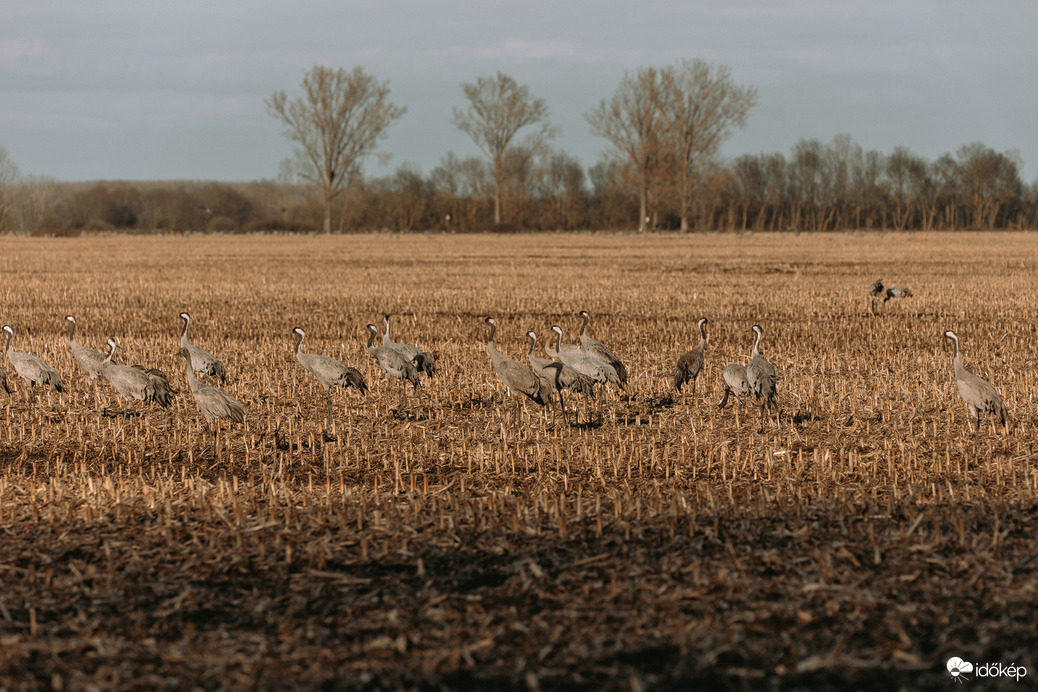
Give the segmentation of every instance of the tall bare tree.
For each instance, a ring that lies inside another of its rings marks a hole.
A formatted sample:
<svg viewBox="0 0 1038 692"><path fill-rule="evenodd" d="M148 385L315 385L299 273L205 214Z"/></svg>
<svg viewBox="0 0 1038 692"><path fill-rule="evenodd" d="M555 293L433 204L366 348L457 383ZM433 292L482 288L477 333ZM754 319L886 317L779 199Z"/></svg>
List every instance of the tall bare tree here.
<svg viewBox="0 0 1038 692"><path fill-rule="evenodd" d="M508 164L525 159L515 156L517 150L536 153L549 140L557 134L557 129L550 124L548 107L545 101L532 96L528 87L519 85L512 77L499 72L494 76L480 77L473 83L463 83L462 87L469 104L467 109L454 108L453 123L471 138L494 167L494 223L501 224L501 201L510 172ZM514 140L522 128L533 128L520 144Z"/></svg>
<svg viewBox="0 0 1038 692"><path fill-rule="evenodd" d="M658 107L661 78L658 70L649 66L632 73L625 73L616 92L610 99L603 99L598 107L585 115L593 134L607 139L626 161L635 178L639 199L639 231L645 231L648 223L650 194L663 172L665 122Z"/></svg>
<svg viewBox="0 0 1038 692"><path fill-rule="evenodd" d="M348 183L350 171L356 170L362 158L374 152L377 143L385 137L388 126L406 112L406 108L389 102L389 81L379 82L359 66L351 71L314 66L302 80L303 96L290 101L284 91L275 92L266 102L267 113L284 123L286 137L300 146L295 155L293 169L298 178L320 190L324 200L324 231L330 233L333 204Z"/></svg>
<svg viewBox="0 0 1038 692"><path fill-rule="evenodd" d="M757 91L754 86L737 86L728 67L712 65L700 59L686 60L659 70L659 87L656 91L657 102L666 125L667 142L672 151L676 167L675 174L682 231L689 230L688 219L694 196L704 181L706 171L716 160L720 147L731 135L734 129L745 125L748 112L757 102Z"/></svg>
<svg viewBox="0 0 1038 692"><path fill-rule="evenodd" d="M14 188L19 176L18 166L10 158L5 148L0 147L0 230L6 230L6 224L10 222L9 217L14 196Z"/></svg>

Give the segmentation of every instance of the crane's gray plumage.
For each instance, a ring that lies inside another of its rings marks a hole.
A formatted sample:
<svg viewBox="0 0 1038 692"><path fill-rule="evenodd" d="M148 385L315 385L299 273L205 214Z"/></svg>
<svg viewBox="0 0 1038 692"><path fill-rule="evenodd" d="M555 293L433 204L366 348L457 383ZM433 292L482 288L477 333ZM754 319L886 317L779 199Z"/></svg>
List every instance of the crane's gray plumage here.
<svg viewBox="0 0 1038 692"><path fill-rule="evenodd" d="M413 362L408 360L400 351L388 346L375 347L374 343L378 333L378 328L373 324L368 324L369 338L367 345L367 349L383 371L388 377L400 380L406 380L412 384L413 389L417 389L419 385L418 371Z"/></svg>
<svg viewBox="0 0 1038 692"><path fill-rule="evenodd" d="M190 355L192 369L196 372L219 378L222 382L226 382L226 370L224 364L208 352L192 344L188 339L188 330L191 318L187 312L183 312L178 316L184 323L180 340L181 348L187 349Z"/></svg>
<svg viewBox="0 0 1038 692"><path fill-rule="evenodd" d="M763 333L762 327L755 324L751 329L756 335L750 363L746 367L746 377L751 390L761 407L761 430L763 433L764 421L764 407L774 404L776 392L777 375L773 365L761 356L759 348Z"/></svg>
<svg viewBox="0 0 1038 692"><path fill-rule="evenodd" d="M301 344L307 333L297 326L292 333L296 335L295 356L300 365L314 376L325 390L327 406L327 426L331 426L332 410L331 388L336 387L346 388L351 387L358 388L363 395L368 389L363 377L359 371L327 356L306 353L301 351Z"/></svg>
<svg viewBox="0 0 1038 692"><path fill-rule="evenodd" d="M544 382L530 369L500 352L497 348L494 339L497 326L496 320L488 316L484 321L491 327L487 340L487 349L492 366L499 378L509 390L515 391L523 394L539 405L543 406L548 404L552 396L552 389Z"/></svg>
<svg viewBox="0 0 1038 692"><path fill-rule="evenodd" d="M102 363L101 373L121 397L154 402L165 408L171 404L173 391L169 385L168 379L163 371L138 365L120 365L112 361L116 348L115 339L108 339L109 353Z"/></svg>
<svg viewBox="0 0 1038 692"><path fill-rule="evenodd" d="M65 388L59 372L39 358L30 354L12 351L13 330L11 326L6 325L1 328L7 335L6 353L8 360L16 372L31 389L36 384L53 387L57 392L64 392Z"/></svg>
<svg viewBox="0 0 1038 692"><path fill-rule="evenodd" d="M562 346L562 330L560 326L554 325L550 328L556 335L556 344L554 350L546 344L545 351L549 356L557 359L569 367L599 383L611 382L621 387L624 387L614 367L608 363L581 351L565 351Z"/></svg>
<svg viewBox="0 0 1038 692"><path fill-rule="evenodd" d="M75 338L76 322L74 316L68 315L64 319L70 323L70 330L69 339L72 353L74 358L82 370L90 376L91 380L95 380L101 373L101 368L102 364L105 359L105 355L97 351L88 348L81 345Z"/></svg>
<svg viewBox="0 0 1038 692"><path fill-rule="evenodd" d="M529 331L525 334L530 341L530 347L528 353L528 360L533 371L551 391L557 393L564 418L568 423L568 415L566 411L562 391L566 389L587 395L593 395L595 383L592 379L580 373L561 362L546 358L541 358L534 355L538 335L533 331Z"/></svg>
<svg viewBox="0 0 1038 692"><path fill-rule="evenodd" d="M954 355L953 359L954 371L958 392L967 406L971 421L979 432L979 412L989 412L999 419L1000 423L1005 427L1007 420L1007 411L1004 403L994 386L965 369L960 359L959 339L953 331L948 330L943 335L954 343Z"/></svg>
<svg viewBox="0 0 1038 692"><path fill-rule="evenodd" d="M608 364L615 370L621 387L628 382L628 372L625 366L619 359L615 353L601 342L589 337L586 331L591 318L587 310L582 310L578 315L584 320L579 334L580 346L581 351Z"/></svg>
<svg viewBox="0 0 1038 692"><path fill-rule="evenodd" d="M566 389L587 395L593 394L596 383L593 379L578 372L566 364L550 359L535 357L534 352L537 340L536 332L530 331L525 334L531 342L528 355L528 359L534 372L542 378L546 378L554 389L559 390Z"/></svg>
<svg viewBox="0 0 1038 692"><path fill-rule="evenodd" d="M673 378L673 385L680 392L684 384L691 382L693 394L695 391L696 381L704 363L704 357L707 338L704 326L709 320L703 316L698 322L700 337L698 344L681 356L677 362Z"/></svg>
<svg viewBox="0 0 1038 692"><path fill-rule="evenodd" d="M212 429L214 420L227 419L235 423L240 423L244 421L245 410L243 405L227 393L220 389L198 380L194 373L189 349L181 347L179 354L185 361L189 387L196 404L199 410L205 418L208 426Z"/></svg>
<svg viewBox="0 0 1038 692"><path fill-rule="evenodd" d="M718 404L719 407L724 408L728 401L729 395L732 394L739 396L750 395L752 391L747 378L747 372L746 367L740 364L729 364L724 369L722 375L725 387L723 398Z"/></svg>
<svg viewBox="0 0 1038 692"><path fill-rule="evenodd" d="M893 286L888 288L887 287L884 303L892 299L898 301L902 298L912 297L913 295L911 291L907 288L899 286Z"/></svg>
<svg viewBox="0 0 1038 692"><path fill-rule="evenodd" d="M884 286L881 279L877 279L874 283L869 286L868 291L871 298L876 299L883 296L884 290Z"/></svg>
<svg viewBox="0 0 1038 692"><path fill-rule="evenodd" d="M385 331L383 337L383 346L399 351L408 361L412 363L419 372L425 372L429 377L433 377L437 371L437 365L432 355L419 349L415 346L408 344L393 342L391 335L391 316L387 313L384 317Z"/></svg>

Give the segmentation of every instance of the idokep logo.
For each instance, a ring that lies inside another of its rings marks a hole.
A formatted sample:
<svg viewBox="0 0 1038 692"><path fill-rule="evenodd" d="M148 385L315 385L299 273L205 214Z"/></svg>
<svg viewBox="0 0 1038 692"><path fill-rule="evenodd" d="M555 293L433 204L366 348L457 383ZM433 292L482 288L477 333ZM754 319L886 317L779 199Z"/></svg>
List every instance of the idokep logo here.
<svg viewBox="0 0 1038 692"><path fill-rule="evenodd" d="M1018 682L1028 674L1025 666L1018 666L1014 663L1007 665L999 663L990 663L976 664L966 661L958 657L952 657L946 662L946 667L953 681L958 682L964 682L970 679L968 674L972 674L978 678L1013 678Z"/></svg>

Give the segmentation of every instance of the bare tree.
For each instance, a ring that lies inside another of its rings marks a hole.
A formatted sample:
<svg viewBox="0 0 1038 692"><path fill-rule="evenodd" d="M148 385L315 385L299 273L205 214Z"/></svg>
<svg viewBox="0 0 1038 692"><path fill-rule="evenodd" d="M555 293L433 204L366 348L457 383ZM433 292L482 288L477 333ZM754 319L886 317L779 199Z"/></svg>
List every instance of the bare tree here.
<svg viewBox="0 0 1038 692"><path fill-rule="evenodd" d="M658 183L664 168L664 132L666 125L658 107L661 78L658 70L649 66L634 73L625 73L616 92L610 99L603 99L598 107L585 115L593 134L607 139L626 161L635 177L639 200L639 231L645 231L648 225L650 193Z"/></svg>
<svg viewBox="0 0 1038 692"><path fill-rule="evenodd" d="M10 158L5 148L0 147L0 230L5 230L8 223L14 196L14 187L19 177L19 171L17 165Z"/></svg>
<svg viewBox="0 0 1038 692"><path fill-rule="evenodd" d="M730 69L724 66L714 66L697 58L693 61L685 60L659 71L659 87L655 92L659 108L666 125L666 140L676 163L675 177L682 231L687 231L690 208L698 188L704 183L706 171L715 161L721 145L730 137L734 129L745 125L748 112L757 102L757 91L755 87L737 85L732 78Z"/></svg>
<svg viewBox="0 0 1038 692"><path fill-rule="evenodd" d="M532 97L528 87L518 85L512 77L499 72L494 76L477 78L476 82L461 84L470 105L467 109L454 108L453 123L471 138L494 167L494 223L501 224L501 199L510 172L516 171L517 150L535 153L559 131L549 123L549 110L545 100ZM513 141L522 128L534 128L521 144Z"/></svg>
<svg viewBox="0 0 1038 692"><path fill-rule="evenodd" d="M296 153L293 169L299 179L319 189L325 201L324 231L331 232L332 205L348 183L350 170L355 170L362 158L374 152L377 143L385 137L388 126L406 112L406 108L390 103L388 82L379 82L358 66L351 72L315 66L305 76L302 82L304 95L290 102L284 91L275 92L266 102L268 114L284 123L286 137L300 146Z"/></svg>

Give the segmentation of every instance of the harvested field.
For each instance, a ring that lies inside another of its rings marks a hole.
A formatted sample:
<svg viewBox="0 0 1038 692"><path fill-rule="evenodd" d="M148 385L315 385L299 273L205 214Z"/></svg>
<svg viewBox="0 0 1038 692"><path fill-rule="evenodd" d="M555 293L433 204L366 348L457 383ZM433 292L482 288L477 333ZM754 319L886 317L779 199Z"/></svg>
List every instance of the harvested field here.
<svg viewBox="0 0 1038 692"><path fill-rule="evenodd" d="M13 349L38 355L62 372L68 392L38 391L33 402L6 358L0 362L16 392L0 401L0 689L690 689L947 688L947 659L1019 665L1038 676L1038 469L1035 367L1038 362L1038 245L1028 233L1026 234L403 236L0 239L0 320L14 328ZM632 376L626 393L610 388L597 403L572 394L566 400L586 424L567 427L531 402L507 399L486 357L484 316L498 318L498 347L525 362L524 331L560 324L573 342L585 307L593 316L589 332L621 354ZM106 382L90 382L71 358L65 314L76 315L78 341L98 351L107 337L119 338L118 360L165 369L177 394L170 409L118 400ZM177 357L182 310L192 313L191 341L221 358L229 370L225 389L246 406L245 426L222 424L218 456ZM367 325L388 312L394 314L394 337L435 353L441 371L399 409L399 384L387 381L365 349ZM748 362L754 322L764 326L763 354L777 369L779 412L763 425L750 400L718 410L723 366ZM948 328L959 333L964 366L998 387L1014 420L1008 434L986 420L975 438L954 382ZM305 328L304 350L337 358L363 371L371 392L334 390L334 430L324 436L324 389L294 360L290 329ZM676 395L669 384L675 360L698 340L694 322L709 317L706 364L694 394ZM870 312L866 288L877 278L910 287L915 296Z"/></svg>

